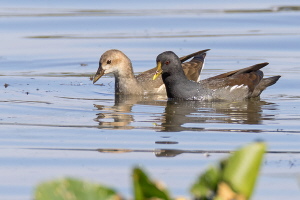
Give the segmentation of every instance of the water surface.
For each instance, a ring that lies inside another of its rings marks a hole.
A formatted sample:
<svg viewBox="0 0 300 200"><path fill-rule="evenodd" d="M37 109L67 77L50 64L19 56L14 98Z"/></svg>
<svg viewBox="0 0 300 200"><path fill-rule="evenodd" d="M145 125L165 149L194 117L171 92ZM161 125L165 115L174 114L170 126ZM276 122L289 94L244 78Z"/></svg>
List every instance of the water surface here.
<svg viewBox="0 0 300 200"><path fill-rule="evenodd" d="M39 182L68 175L112 186L129 198L131 193L130 174L132 166L141 166L155 178L164 181L174 196L189 196L188 188L199 174L209 166L239 147L255 140L267 141L268 149L253 199L298 199L300 194L299 184L300 100L299 90L300 36L299 16L300 4L296 1L257 1L225 3L221 1L210 2L184 1L140 3L136 1L111 3L111 2L100 3L96 1L73 1L72 4L55 1L43 2L31 0L25 3L21 1L4 1L0 11L1 42L0 53L0 130L1 140L0 193L1 199L32 199L34 189ZM277 84L264 91L260 100L236 102L168 102L165 97L157 96L122 98L114 96L114 78L110 75L102 77L94 86L89 78L97 71L99 55L111 48L120 49L131 58L136 74L154 67L156 55L169 49L181 56L200 50L209 48L202 79L225 72L263 62L271 63L263 70L266 76L283 75Z"/></svg>

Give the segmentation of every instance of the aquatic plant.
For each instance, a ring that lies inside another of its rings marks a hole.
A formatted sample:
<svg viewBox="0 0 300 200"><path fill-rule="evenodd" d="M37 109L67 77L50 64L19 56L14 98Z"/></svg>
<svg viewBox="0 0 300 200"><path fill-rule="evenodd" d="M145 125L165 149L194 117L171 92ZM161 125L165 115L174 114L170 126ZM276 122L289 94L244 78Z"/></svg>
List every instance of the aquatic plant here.
<svg viewBox="0 0 300 200"><path fill-rule="evenodd" d="M199 176L196 181L192 186L190 191L193 199L206 200L246 200L251 197L255 184L266 147L265 143L259 142L255 142L244 147L235 152L226 159L222 160L218 165L209 167L206 172ZM106 186L101 185L71 178L65 178L43 183L38 186L35 192L35 200L100 200L114 200L125 199L114 190ZM159 182L155 182L149 178L147 174L140 168L134 168L132 176L133 180L133 196L135 200L155 199L168 200L173 199L166 188Z"/></svg>

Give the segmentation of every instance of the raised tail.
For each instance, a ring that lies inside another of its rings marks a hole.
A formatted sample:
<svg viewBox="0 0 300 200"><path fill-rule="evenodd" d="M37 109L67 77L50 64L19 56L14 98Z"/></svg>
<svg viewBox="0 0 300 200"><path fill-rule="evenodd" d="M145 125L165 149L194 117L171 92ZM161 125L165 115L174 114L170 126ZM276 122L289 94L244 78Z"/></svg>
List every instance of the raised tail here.
<svg viewBox="0 0 300 200"><path fill-rule="evenodd" d="M201 51L197 53L199 54L194 55L193 59L191 61L182 63L182 65L184 72L186 76L189 80L197 81L197 83L200 79L200 75L202 70L204 66L205 61L206 53L202 51L201 53Z"/></svg>
<svg viewBox="0 0 300 200"><path fill-rule="evenodd" d="M263 91L268 87L274 84L278 81L281 76L279 75L277 76L275 76L267 78L263 78L260 82L255 88L251 95L251 97L258 97L262 92Z"/></svg>
<svg viewBox="0 0 300 200"><path fill-rule="evenodd" d="M206 50L202 50L188 55L181 57L180 58L181 63L185 62L186 61L191 58L196 57L198 55L200 55L210 50L211 49L204 49Z"/></svg>
<svg viewBox="0 0 300 200"><path fill-rule="evenodd" d="M205 65L205 61L206 53L200 53L202 54L197 54L191 61L191 62L202 63L202 67L200 68L199 69L199 75L197 81L198 82L200 81L201 73Z"/></svg>

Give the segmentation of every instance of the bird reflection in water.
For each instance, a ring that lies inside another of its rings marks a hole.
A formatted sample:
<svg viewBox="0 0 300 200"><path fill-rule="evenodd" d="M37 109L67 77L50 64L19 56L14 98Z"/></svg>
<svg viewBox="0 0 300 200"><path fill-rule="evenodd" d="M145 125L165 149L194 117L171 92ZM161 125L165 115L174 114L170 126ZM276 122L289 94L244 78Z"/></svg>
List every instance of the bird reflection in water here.
<svg viewBox="0 0 300 200"><path fill-rule="evenodd" d="M136 105L164 106L166 105L166 97L163 95L151 95L147 96L127 95L115 95L115 102L113 106L93 105L100 111L97 116L94 120L99 123L99 128L116 129L133 129L138 127L130 125L134 122L140 122L139 115L137 115L143 111L139 111L135 112L131 109ZM149 129L153 128L153 124L151 122L151 127L143 127Z"/></svg>
<svg viewBox="0 0 300 200"><path fill-rule="evenodd" d="M153 154L157 157L173 157L177 156L181 154L202 154L207 157L209 157L211 153L212 154L220 154L231 153L234 151L222 150L192 150L172 149L155 149L151 150L145 149L97 149L98 152L103 153L155 153Z"/></svg>
<svg viewBox="0 0 300 200"><path fill-rule="evenodd" d="M271 119L273 118L273 116L263 117L263 109L276 109L276 105L272 103L264 102L266 101L253 100L248 100L236 102L229 102L225 101L219 102L211 102L189 101L168 101L162 119L161 130L170 132L187 131L199 131L205 129L198 126L193 126L193 124L221 123L226 124L261 124L262 120ZM182 125L186 125L189 124L188 127Z"/></svg>
<svg viewBox="0 0 300 200"><path fill-rule="evenodd" d="M99 128L116 129L131 129L138 128L169 132L192 131L200 131L205 129L201 126L209 123L230 124L262 124L262 120L272 120L275 116L263 114L263 110L276 110L276 104L258 100L257 99L234 102L229 102L225 101L221 102L180 101L167 101L163 96L118 96L115 96L114 106L94 105L99 112L94 120L99 123ZM138 110L137 108L134 112L132 108L139 105L146 105L151 107L146 109Z"/></svg>

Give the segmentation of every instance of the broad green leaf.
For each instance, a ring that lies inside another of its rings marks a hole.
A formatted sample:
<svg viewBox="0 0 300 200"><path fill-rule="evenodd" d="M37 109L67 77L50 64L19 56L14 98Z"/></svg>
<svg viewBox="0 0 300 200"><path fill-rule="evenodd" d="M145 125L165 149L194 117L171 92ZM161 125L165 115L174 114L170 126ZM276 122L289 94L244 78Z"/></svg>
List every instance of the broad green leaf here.
<svg viewBox="0 0 300 200"><path fill-rule="evenodd" d="M212 167L211 167L203 174L202 174L194 184L191 189L191 193L198 199L203 199L203 200L207 199L211 199L215 194L216 196L217 187L220 180L220 172L221 174L220 168Z"/></svg>
<svg viewBox="0 0 300 200"><path fill-rule="evenodd" d="M147 176L142 170L138 168L134 168L133 173L133 182L134 190L135 200L157 199L169 200L170 198L168 193L167 190L158 184L150 180Z"/></svg>
<svg viewBox="0 0 300 200"><path fill-rule="evenodd" d="M109 188L96 184L82 181L71 178L66 178L64 179L60 179L43 183L38 186L35 193L35 200L92 200L118 200L122 198L113 190Z"/></svg>
<svg viewBox="0 0 300 200"><path fill-rule="evenodd" d="M224 182L220 182L218 185L217 196L212 200L247 200L247 199L244 195L234 192L228 184Z"/></svg>
<svg viewBox="0 0 300 200"><path fill-rule="evenodd" d="M265 143L257 142L252 144L248 145L241 149L237 151L231 156L229 158L226 163L223 174L223 181L227 183L232 189L234 191L240 195L244 196L249 199L253 191L255 184L260 168L263 157L266 147Z"/></svg>

